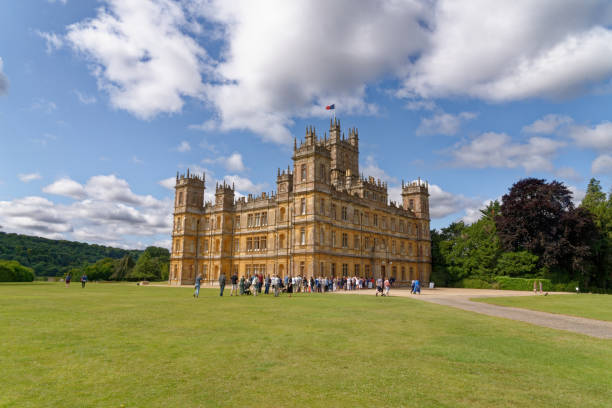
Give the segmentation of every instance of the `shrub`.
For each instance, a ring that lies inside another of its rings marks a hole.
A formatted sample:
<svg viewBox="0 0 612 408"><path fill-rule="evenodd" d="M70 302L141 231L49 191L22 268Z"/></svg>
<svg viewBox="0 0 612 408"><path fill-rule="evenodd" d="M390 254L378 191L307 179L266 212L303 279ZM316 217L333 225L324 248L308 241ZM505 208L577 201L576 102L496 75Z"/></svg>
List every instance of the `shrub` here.
<svg viewBox="0 0 612 408"><path fill-rule="evenodd" d="M16 261L12 261L0 260L0 282L31 282L34 280L35 276L33 269L26 267L22 265Z"/></svg>
<svg viewBox="0 0 612 408"><path fill-rule="evenodd" d="M552 291L561 292L575 292L575 288L580 286L577 282L573 281L575 282L561 283L557 283L553 284L552 289Z"/></svg>
<svg viewBox="0 0 612 408"><path fill-rule="evenodd" d="M455 283L454 287L461 288L487 289L491 289L491 284L488 283L488 282L481 279L471 278L465 278Z"/></svg>
<svg viewBox="0 0 612 408"><path fill-rule="evenodd" d="M542 289L545 291L553 291L553 285L549 279L535 279L517 278L513 278L505 276L498 276L493 279L499 284L499 289L508 290L530 291L533 290L533 286L535 281L542 281ZM536 288L539 290L539 283Z"/></svg>

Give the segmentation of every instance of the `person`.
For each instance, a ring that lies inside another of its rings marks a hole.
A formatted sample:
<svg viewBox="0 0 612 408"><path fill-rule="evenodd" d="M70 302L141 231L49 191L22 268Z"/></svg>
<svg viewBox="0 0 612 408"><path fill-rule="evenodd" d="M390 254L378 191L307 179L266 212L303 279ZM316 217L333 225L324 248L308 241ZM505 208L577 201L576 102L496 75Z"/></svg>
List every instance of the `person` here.
<svg viewBox="0 0 612 408"><path fill-rule="evenodd" d="M240 279L239 284L239 294L242 296L244 294L245 290L245 279L243 275Z"/></svg>
<svg viewBox="0 0 612 408"><path fill-rule="evenodd" d="M415 280L412 280L411 283L411 289L410 293L413 294L414 294L415 284Z"/></svg>
<svg viewBox="0 0 612 408"><path fill-rule="evenodd" d="M274 290L274 296L277 297L279 296L280 288L280 279L279 277L275 275L272 282Z"/></svg>
<svg viewBox="0 0 612 408"><path fill-rule="evenodd" d="M377 297L379 293L383 296L384 296L383 289L383 282L382 278L378 278L376 282L376 295Z"/></svg>
<svg viewBox="0 0 612 408"><path fill-rule="evenodd" d="M414 291L415 295L416 293L420 294L420 282L419 280L415 280L414 285Z"/></svg>
<svg viewBox="0 0 612 408"><path fill-rule="evenodd" d="M238 282L238 277L235 272L231 277L231 281L232 287L230 296L233 296L234 294L238 295L238 290L237 286Z"/></svg>
<svg viewBox="0 0 612 408"><path fill-rule="evenodd" d="M196 277L195 282L195 290L193 296L194 298L198 298L202 279L203 279L201 274L200 274Z"/></svg>
<svg viewBox="0 0 612 408"><path fill-rule="evenodd" d="M81 280L82 288L84 288L86 284L88 279L86 274L85 273L81 276Z"/></svg>
<svg viewBox="0 0 612 408"><path fill-rule="evenodd" d="M258 293L259 279L257 275L258 274L255 274L252 279L252 283L253 291L252 291L254 296L257 296Z"/></svg>
<svg viewBox="0 0 612 408"><path fill-rule="evenodd" d="M72 274L68 273L65 278L66 287L69 287L69 285L71 281L71 275Z"/></svg>
<svg viewBox="0 0 612 408"><path fill-rule="evenodd" d="M265 290L264 294L269 294L269 289L271 285L271 279L269 275L266 277L265 286Z"/></svg>
<svg viewBox="0 0 612 408"><path fill-rule="evenodd" d="M289 297L291 297L293 292L293 284L292 279L289 279L287 285L287 292L289 295Z"/></svg>
<svg viewBox="0 0 612 408"><path fill-rule="evenodd" d="M226 278L224 273L222 272L219 278L220 294L220 296L223 296L224 289L226 282Z"/></svg>
<svg viewBox="0 0 612 408"><path fill-rule="evenodd" d="M385 279L384 283L385 295L388 296L389 296L390 286L391 288L391 283L389 279Z"/></svg>

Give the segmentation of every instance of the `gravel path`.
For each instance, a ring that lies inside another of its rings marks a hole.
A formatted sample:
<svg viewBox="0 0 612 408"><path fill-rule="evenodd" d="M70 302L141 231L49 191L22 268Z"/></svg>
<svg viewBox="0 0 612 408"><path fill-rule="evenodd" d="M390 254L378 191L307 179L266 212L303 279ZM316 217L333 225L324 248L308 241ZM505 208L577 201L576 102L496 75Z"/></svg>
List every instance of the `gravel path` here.
<svg viewBox="0 0 612 408"><path fill-rule="evenodd" d="M510 307L499 306L480 302L473 302L469 298L482 297L529 296L529 292L468 289L459 289L441 288L432 290L424 289L421 295L411 295L409 290L395 289L391 291L391 296L403 296L451 307L492 316L510 319L550 328L578 333L597 338L612 339L612 322L603 321L585 318ZM375 295L374 290L362 290L364 291L341 292L339 293L363 294Z"/></svg>

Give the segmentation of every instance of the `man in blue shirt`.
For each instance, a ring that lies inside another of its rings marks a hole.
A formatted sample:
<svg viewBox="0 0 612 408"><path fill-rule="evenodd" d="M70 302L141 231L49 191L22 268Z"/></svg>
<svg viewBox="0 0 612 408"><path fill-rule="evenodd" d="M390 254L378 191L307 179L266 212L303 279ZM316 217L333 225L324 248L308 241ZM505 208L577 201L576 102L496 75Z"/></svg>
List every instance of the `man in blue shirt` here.
<svg viewBox="0 0 612 408"><path fill-rule="evenodd" d="M202 279L202 275L200 274L196 277L195 282L195 291L193 295L194 298L198 298Z"/></svg>
<svg viewBox="0 0 612 408"><path fill-rule="evenodd" d="M86 274L83 274L81 278L82 289L83 288L84 288L88 279Z"/></svg>

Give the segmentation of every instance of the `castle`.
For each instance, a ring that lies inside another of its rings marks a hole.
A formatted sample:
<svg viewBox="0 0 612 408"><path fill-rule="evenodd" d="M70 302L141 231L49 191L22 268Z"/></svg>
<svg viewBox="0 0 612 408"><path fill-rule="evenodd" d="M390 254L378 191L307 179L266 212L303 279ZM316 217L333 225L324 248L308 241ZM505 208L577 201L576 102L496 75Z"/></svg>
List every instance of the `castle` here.
<svg viewBox="0 0 612 408"><path fill-rule="evenodd" d="M305 139L299 145L294 141L293 166L277 173L277 193L236 198L234 187L223 183L216 186L214 203L204 203L205 175L177 174L169 283L173 285L192 284L199 273L207 280L217 280L220 274L244 276L256 274L287 276L332 276L392 277L401 282L417 279L428 283L431 271L431 251L428 184L420 180L402 184L402 203L388 202L387 183L359 175L359 139L357 129L349 129L348 138L341 134L340 120L332 119L328 137L319 138L312 127L307 128Z"/></svg>

